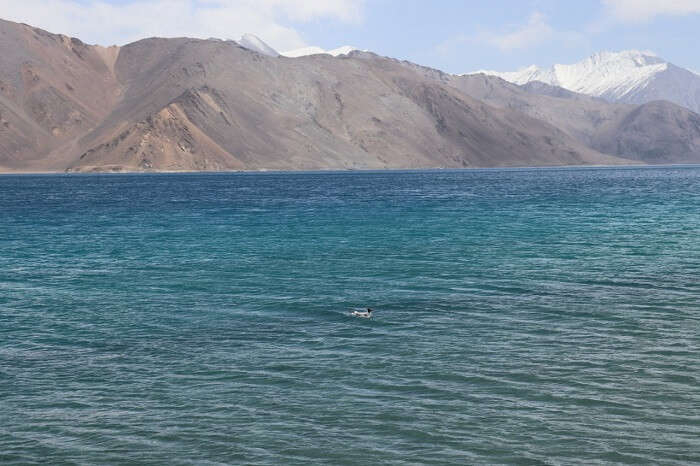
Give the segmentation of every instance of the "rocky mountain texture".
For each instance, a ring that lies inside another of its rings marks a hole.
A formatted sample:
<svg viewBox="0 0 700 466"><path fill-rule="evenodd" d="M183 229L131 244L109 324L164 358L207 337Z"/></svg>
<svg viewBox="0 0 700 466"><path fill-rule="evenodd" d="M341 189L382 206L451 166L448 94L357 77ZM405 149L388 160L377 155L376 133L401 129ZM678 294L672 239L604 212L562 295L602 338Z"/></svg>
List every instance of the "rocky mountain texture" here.
<svg viewBox="0 0 700 466"><path fill-rule="evenodd" d="M122 47L115 72L125 89L124 96L103 122L80 140L85 152L67 168L78 170L97 169L104 166L146 169L320 169L454 167L529 164L613 163L618 160L595 152L545 122L490 107L449 86L432 82L394 62L371 55L338 59L326 54L294 59L265 57L230 43L184 39L149 39Z"/></svg>
<svg viewBox="0 0 700 466"><path fill-rule="evenodd" d="M577 95L554 96L529 91L497 79L492 86L497 92L465 79L360 51L337 57L327 54L293 58L264 55L231 41L185 39L146 39L118 48L102 48L19 24L0 21L0 171L284 170L520 166L640 163L700 160L695 141L700 130L694 123L698 116L663 102L651 107L616 106ZM580 117L560 118L579 106ZM618 120L616 126L596 121ZM646 125L656 125L656 131L646 131Z"/></svg>
<svg viewBox="0 0 700 466"><path fill-rule="evenodd" d="M580 142L598 151L651 164L670 163L697 163L700 159L700 116L687 109L666 101L655 101L641 105L619 104L609 103L601 99L578 94L539 82L533 82L520 86L509 83L497 77L482 75L448 76L449 83L463 92L490 105L523 113L556 126Z"/></svg>
<svg viewBox="0 0 700 466"><path fill-rule="evenodd" d="M619 52L600 52L578 63L567 65L558 64L548 68L540 68L534 65L514 72L506 72L484 71L483 73L500 77L512 83L521 85L534 82L540 82L587 95L600 97L612 102L642 104L658 100L666 100L687 108L695 112L700 112L700 75L672 64L650 53L631 50Z"/></svg>
<svg viewBox="0 0 700 466"><path fill-rule="evenodd" d="M117 79L114 71L119 49L87 45L76 39L53 34L23 25L0 21L0 167L65 167L70 159L47 161L55 148L74 145L75 141L103 121L123 96L123 88Z"/></svg>

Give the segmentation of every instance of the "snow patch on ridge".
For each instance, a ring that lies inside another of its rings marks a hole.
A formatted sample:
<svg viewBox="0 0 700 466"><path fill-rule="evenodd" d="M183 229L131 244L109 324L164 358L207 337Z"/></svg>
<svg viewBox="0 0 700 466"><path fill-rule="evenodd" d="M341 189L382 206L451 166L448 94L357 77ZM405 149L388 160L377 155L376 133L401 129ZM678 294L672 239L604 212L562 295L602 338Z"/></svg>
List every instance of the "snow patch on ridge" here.
<svg viewBox="0 0 700 466"><path fill-rule="evenodd" d="M336 57L341 55L345 55L351 53L352 51L359 50L355 47L349 46L344 46L329 50L326 50L320 47L316 46L311 46L288 51L282 52L281 51L281 55L292 58L320 54L328 54Z"/></svg>
<svg viewBox="0 0 700 466"><path fill-rule="evenodd" d="M348 45L329 50L316 46L310 46L287 51L283 52L279 52L271 47L258 37L253 34L245 33L236 43L245 48L268 56L275 57L283 56L293 58L312 55L323 54L331 55L335 57L348 54L359 49Z"/></svg>
<svg viewBox="0 0 700 466"><path fill-rule="evenodd" d="M263 41L258 37L252 34L246 33L236 42L241 46L247 49L269 56L274 57L278 57L279 53Z"/></svg>

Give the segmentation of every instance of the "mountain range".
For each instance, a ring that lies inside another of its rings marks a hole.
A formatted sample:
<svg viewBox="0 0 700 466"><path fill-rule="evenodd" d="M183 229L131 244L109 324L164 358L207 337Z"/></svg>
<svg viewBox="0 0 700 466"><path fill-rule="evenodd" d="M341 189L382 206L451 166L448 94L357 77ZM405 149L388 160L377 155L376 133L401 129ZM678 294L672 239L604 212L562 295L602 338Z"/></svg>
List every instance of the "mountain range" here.
<svg viewBox="0 0 700 466"><path fill-rule="evenodd" d="M578 63L567 65L558 64L548 68L540 68L534 65L512 72L481 71L477 72L500 77L507 81L521 85L533 82L540 82L579 93L603 98L608 101L641 104L656 100L666 100L685 107L696 112L700 112L700 76L692 71L676 66L650 52L631 51L604 52L596 54Z"/></svg>
<svg viewBox="0 0 700 466"><path fill-rule="evenodd" d="M639 104L613 103L538 81L519 86L485 74L459 76L362 51L345 49L332 53L279 53L255 36L246 35L237 41L149 38L120 47L102 47L26 25L0 20L0 171L125 171L366 169L669 163L697 163L700 159L700 115L666 100Z"/></svg>

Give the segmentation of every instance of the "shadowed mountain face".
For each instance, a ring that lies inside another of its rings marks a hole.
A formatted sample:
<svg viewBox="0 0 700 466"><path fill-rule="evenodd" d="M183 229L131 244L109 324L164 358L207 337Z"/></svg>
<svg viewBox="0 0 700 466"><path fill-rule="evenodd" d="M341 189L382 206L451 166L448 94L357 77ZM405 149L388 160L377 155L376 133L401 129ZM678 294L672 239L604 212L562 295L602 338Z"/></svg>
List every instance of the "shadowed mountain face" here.
<svg viewBox="0 0 700 466"><path fill-rule="evenodd" d="M604 164L700 160L693 114L665 108L665 102L650 108L609 104L575 95L554 96L538 94L500 81L478 83L478 77L456 77L361 51L340 57L318 55L296 58L266 56L229 41L185 39L147 39L121 47L102 48L19 24L0 21L0 166L1 170L94 171L187 170L282 170L518 166ZM644 125L658 125L659 131L644 132ZM626 135L618 145L619 130Z"/></svg>
<svg viewBox="0 0 700 466"><path fill-rule="evenodd" d="M556 126L583 144L601 152L649 164L680 163L700 163L700 116L687 109L666 101L656 101L641 105L619 104L610 103L601 99L571 92L561 88L538 82L531 82L522 86L514 85L494 76L480 75L449 76L448 82L463 92L490 105L523 113Z"/></svg>

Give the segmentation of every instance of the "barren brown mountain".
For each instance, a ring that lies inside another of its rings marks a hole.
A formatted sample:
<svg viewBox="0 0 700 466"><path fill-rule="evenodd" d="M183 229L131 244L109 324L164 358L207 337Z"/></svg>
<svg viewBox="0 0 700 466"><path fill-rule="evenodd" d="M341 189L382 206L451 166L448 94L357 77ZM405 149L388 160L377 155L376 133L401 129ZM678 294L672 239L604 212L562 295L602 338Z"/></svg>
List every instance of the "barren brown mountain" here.
<svg viewBox="0 0 700 466"><path fill-rule="evenodd" d="M0 20L0 171L263 170L410 168L562 165L685 162L700 161L698 115L664 102L635 106L612 104L572 94L559 95L511 85L492 77L457 77L364 52L338 57L323 55L294 58L264 56L230 41L150 38L121 47L103 48L20 24Z"/></svg>

